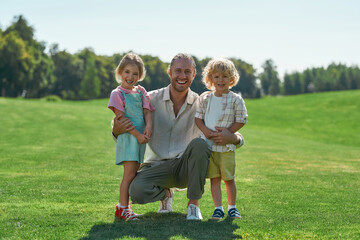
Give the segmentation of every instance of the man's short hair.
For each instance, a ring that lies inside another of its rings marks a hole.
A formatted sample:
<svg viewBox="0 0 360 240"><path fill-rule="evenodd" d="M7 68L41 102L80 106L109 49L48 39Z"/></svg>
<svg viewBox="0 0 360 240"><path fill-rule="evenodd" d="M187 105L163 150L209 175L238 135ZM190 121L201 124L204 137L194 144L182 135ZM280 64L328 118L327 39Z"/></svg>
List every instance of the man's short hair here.
<svg viewBox="0 0 360 240"><path fill-rule="evenodd" d="M171 61L169 67L168 65L168 70L169 72L171 68L176 60L181 59L187 59L191 61L189 62L191 62L193 66L195 71L196 71L196 66L194 58L189 54L183 53L177 53L179 54L175 55Z"/></svg>

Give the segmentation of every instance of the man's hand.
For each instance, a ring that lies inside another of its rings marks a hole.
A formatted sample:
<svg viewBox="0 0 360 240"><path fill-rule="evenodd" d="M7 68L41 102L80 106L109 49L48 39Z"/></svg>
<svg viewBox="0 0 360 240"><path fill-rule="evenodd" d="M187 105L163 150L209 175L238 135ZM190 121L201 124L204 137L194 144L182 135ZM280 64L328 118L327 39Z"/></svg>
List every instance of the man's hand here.
<svg viewBox="0 0 360 240"><path fill-rule="evenodd" d="M113 121L113 134L117 139L118 135L119 135L129 131L133 129L134 129L134 127L130 119L127 118L123 116L116 116Z"/></svg>
<svg viewBox="0 0 360 240"><path fill-rule="evenodd" d="M239 143L240 139L238 139L237 135L233 133L230 132L227 128L215 127L215 129L219 132L214 132L213 135L212 139L216 144L221 145L231 144L235 144L235 145Z"/></svg>

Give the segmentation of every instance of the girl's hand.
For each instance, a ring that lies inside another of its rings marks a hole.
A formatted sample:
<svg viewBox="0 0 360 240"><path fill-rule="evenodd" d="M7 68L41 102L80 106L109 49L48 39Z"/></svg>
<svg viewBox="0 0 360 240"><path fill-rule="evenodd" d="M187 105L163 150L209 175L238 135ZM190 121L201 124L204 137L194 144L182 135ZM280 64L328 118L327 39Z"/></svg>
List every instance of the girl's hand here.
<svg viewBox="0 0 360 240"><path fill-rule="evenodd" d="M143 134L139 134L139 137L138 135L137 139L140 144L144 144L149 142L150 138Z"/></svg>
<svg viewBox="0 0 360 240"><path fill-rule="evenodd" d="M152 134L152 127L150 126L146 126L144 131L144 135L148 137L150 141L150 138Z"/></svg>

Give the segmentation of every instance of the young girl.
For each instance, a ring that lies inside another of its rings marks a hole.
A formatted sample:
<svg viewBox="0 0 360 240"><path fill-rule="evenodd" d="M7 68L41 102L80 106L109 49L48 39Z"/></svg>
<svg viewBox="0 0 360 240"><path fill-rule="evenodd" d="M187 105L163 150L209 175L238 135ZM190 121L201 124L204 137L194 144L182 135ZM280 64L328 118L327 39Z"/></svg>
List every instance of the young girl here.
<svg viewBox="0 0 360 240"><path fill-rule="evenodd" d="M240 214L236 207L236 187L234 179L235 169L235 145L229 144L225 146L216 144L211 140L213 133L222 128L227 128L230 132L235 133L246 124L247 113L244 101L241 96L229 90L238 83L239 75L233 63L227 59L213 59L208 63L203 72L203 82L210 91L203 93L199 99L199 105L195 117L195 122L203 134L202 136L212 149L207 175L211 182L211 191L215 208L212 218L217 220L224 217L224 211L222 205L221 180L225 181L228 201L228 215L233 218L241 218Z"/></svg>
<svg viewBox="0 0 360 240"><path fill-rule="evenodd" d="M152 120L151 111L154 111L154 107L151 104L149 98L145 89L139 85L135 86L136 83L144 79L146 72L142 59L137 55L132 53L128 53L121 60L115 71L115 78L121 85L112 91L108 106L115 114L117 118L125 117L131 120L135 128L127 133L124 133L118 136L116 150L116 165L124 165L124 172L122 181L120 185L120 191L119 202L116 208L115 216L125 220L137 220L136 216L129 205L129 194L128 192L129 186L135 176L140 164L143 163L146 143L149 141L152 134Z"/></svg>

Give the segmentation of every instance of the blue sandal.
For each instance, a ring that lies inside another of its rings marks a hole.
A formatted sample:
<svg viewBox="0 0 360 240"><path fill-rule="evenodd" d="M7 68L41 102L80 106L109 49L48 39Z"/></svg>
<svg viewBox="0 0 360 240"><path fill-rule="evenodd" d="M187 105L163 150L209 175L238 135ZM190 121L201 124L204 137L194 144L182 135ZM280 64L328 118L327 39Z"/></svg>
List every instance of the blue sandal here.
<svg viewBox="0 0 360 240"><path fill-rule="evenodd" d="M211 218L213 220L219 220L223 218L225 214L224 213L223 211L219 209L215 209L213 214Z"/></svg>
<svg viewBox="0 0 360 240"><path fill-rule="evenodd" d="M238 208L232 208L228 211L228 215L232 218L237 218L237 219L241 218L241 216L238 210L236 209Z"/></svg>

